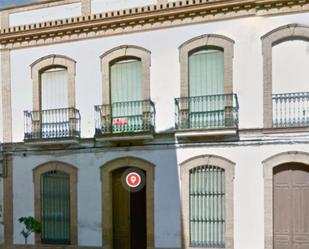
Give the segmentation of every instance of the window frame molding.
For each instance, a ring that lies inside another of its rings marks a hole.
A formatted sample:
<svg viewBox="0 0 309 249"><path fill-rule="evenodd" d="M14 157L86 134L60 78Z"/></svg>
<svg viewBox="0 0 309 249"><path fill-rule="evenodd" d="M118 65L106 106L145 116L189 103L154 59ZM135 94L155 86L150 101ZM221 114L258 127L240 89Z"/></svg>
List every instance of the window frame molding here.
<svg viewBox="0 0 309 249"><path fill-rule="evenodd" d="M264 189L264 249L273 249L273 232L274 234L273 227L273 221L274 217L273 206L273 169L278 166L283 164L290 163L299 163L307 165L309 168L309 153L300 151L289 151L276 154L262 161L263 167Z"/></svg>
<svg viewBox="0 0 309 249"><path fill-rule="evenodd" d="M218 167L224 169L225 173L225 241L225 249L234 249L234 230L233 226L234 220L234 199L233 195L234 191L233 183L234 179L235 163L225 158L219 156L213 155L200 155L186 160L180 164L181 191L181 207L182 229L182 248L187 249L212 249L205 247L191 247L190 244L189 212L189 170L202 165L213 165Z"/></svg>
<svg viewBox="0 0 309 249"><path fill-rule="evenodd" d="M142 66L142 74L143 96L143 100L150 100L150 76L151 56L151 52L143 47L132 45L122 45L111 49L104 53L100 56L103 87L102 88L102 104L110 104L110 65L116 60L121 60L121 58L126 59L127 57L136 58L141 60Z"/></svg>
<svg viewBox="0 0 309 249"><path fill-rule="evenodd" d="M77 245L78 241L77 237L78 237L77 229L78 225L77 218L77 191L78 173L78 169L74 166L70 165L70 164L58 161L50 161L37 166L33 170L34 197L34 209L35 207L34 213L35 217L39 222L41 219L41 175L50 171L56 170L64 172L68 174L70 178L70 245ZM42 244L41 239L41 235L36 233L35 234L35 245L45 245L47 244Z"/></svg>
<svg viewBox="0 0 309 249"><path fill-rule="evenodd" d="M75 108L76 104L75 99L75 83L76 65L76 61L66 56L62 55L55 54L51 54L40 58L35 61L30 65L31 69L31 76L33 84L33 111L41 111L41 73L51 68L56 67L62 67L67 69L68 75L68 108Z"/></svg>
<svg viewBox="0 0 309 249"><path fill-rule="evenodd" d="M102 196L102 249L113 249L113 219L111 214L112 212L112 172L117 169L125 167L132 166L146 171L146 216L147 238L147 249L153 249L154 247L155 230L154 223L154 187L155 169L155 165L143 159L138 158L134 157L124 157L120 158L117 158L107 162L100 168Z"/></svg>
<svg viewBox="0 0 309 249"><path fill-rule="evenodd" d="M189 60L189 53L194 50L208 46L213 47L217 47L223 49L224 59L224 93L229 94L233 93L233 68L234 46L235 41L223 35L213 34L203 34L205 35L198 36L188 40L179 46L180 75L181 86L180 87L180 97L189 97L189 66L188 68Z"/></svg>
<svg viewBox="0 0 309 249"><path fill-rule="evenodd" d="M273 128L272 120L273 118L272 91L272 48L277 45L284 42L294 40L298 40L309 41L309 27L302 25L294 23L278 27L272 30L261 37L262 43L263 69L263 124L264 128Z"/></svg>

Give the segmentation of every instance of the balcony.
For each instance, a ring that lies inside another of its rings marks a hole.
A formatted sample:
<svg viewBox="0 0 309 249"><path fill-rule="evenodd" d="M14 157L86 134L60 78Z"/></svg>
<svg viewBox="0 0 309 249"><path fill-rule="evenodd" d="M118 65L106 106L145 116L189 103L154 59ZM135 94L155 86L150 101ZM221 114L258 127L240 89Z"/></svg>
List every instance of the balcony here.
<svg viewBox="0 0 309 249"><path fill-rule="evenodd" d="M220 95L211 95L192 97L184 97L175 99L176 115L176 135L178 138L183 137L196 137L228 135L236 135L238 126L238 114L239 106L237 96L236 94L222 94Z"/></svg>
<svg viewBox="0 0 309 249"><path fill-rule="evenodd" d="M272 95L273 111L273 118L272 123L274 128L298 127L303 127L309 125L309 92L299 92L295 93L274 94Z"/></svg>
<svg viewBox="0 0 309 249"><path fill-rule="evenodd" d="M72 139L75 140L80 137L80 114L78 109L72 108L64 108L60 109L53 109L38 111L24 111L25 123L25 134L24 138L25 142L46 143L56 143L60 141L62 143L66 141L70 143Z"/></svg>
<svg viewBox="0 0 309 249"><path fill-rule="evenodd" d="M142 101L116 102L111 105L109 104L95 106L96 124L96 131L95 135L97 140L108 141L112 142L113 141L117 142L122 141L145 140L153 138L154 129L155 125L155 107L153 102L149 100L144 100Z"/></svg>

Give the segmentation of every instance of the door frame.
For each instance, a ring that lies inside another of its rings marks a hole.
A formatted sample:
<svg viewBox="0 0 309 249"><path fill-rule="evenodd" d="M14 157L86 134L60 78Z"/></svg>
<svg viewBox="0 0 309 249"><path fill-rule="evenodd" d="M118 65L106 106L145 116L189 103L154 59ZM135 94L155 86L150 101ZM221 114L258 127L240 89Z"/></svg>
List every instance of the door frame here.
<svg viewBox="0 0 309 249"><path fill-rule="evenodd" d="M108 162L103 165L100 170L101 171L102 193L102 241L103 249L113 249L113 219L111 214L113 209L112 204L112 172L117 169L131 166L146 171L146 209L147 245L147 249L154 249L154 171L155 165L145 160L137 158L131 157L124 157L122 158L118 158Z"/></svg>
<svg viewBox="0 0 309 249"><path fill-rule="evenodd" d="M306 165L309 169L309 153L305 152L297 151L289 151L278 154L274 155L266 159L262 162L263 166L264 188L264 249L273 249L273 238L274 240L273 231L273 224L274 226L273 217L273 168L280 165L290 163L300 163Z"/></svg>

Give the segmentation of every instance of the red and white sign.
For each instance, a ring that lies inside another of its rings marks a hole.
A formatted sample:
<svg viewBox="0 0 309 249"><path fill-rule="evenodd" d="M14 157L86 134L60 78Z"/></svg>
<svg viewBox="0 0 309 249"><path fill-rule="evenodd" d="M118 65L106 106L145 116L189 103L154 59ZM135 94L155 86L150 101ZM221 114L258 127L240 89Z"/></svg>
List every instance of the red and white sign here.
<svg viewBox="0 0 309 249"><path fill-rule="evenodd" d="M129 187L134 188L138 187L141 183L141 177L138 173L134 172L129 173L126 177L126 182Z"/></svg>
<svg viewBox="0 0 309 249"><path fill-rule="evenodd" d="M125 118L116 118L115 120L114 118L112 124L115 125L127 125L128 124L128 120Z"/></svg>

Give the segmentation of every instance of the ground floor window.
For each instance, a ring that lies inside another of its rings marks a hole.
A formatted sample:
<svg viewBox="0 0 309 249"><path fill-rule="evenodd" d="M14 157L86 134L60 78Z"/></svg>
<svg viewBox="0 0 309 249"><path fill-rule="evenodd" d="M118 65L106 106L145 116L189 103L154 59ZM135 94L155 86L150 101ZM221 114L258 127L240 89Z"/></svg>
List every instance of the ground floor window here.
<svg viewBox="0 0 309 249"><path fill-rule="evenodd" d="M51 244L70 244L70 179L69 175L60 171L54 170L43 174L41 177L41 237L42 243Z"/></svg>
<svg viewBox="0 0 309 249"><path fill-rule="evenodd" d="M210 165L201 165L190 170L189 175L190 189L189 193L190 205L190 245L194 247L198 246L213 247L224 247L225 239L224 240L225 228L225 194L224 173L224 169Z"/></svg>
<svg viewBox="0 0 309 249"><path fill-rule="evenodd" d="M234 163L224 158L213 155L202 155L187 160L180 165L181 185L182 227L183 249L204 248L220 248L233 249L233 193Z"/></svg>

